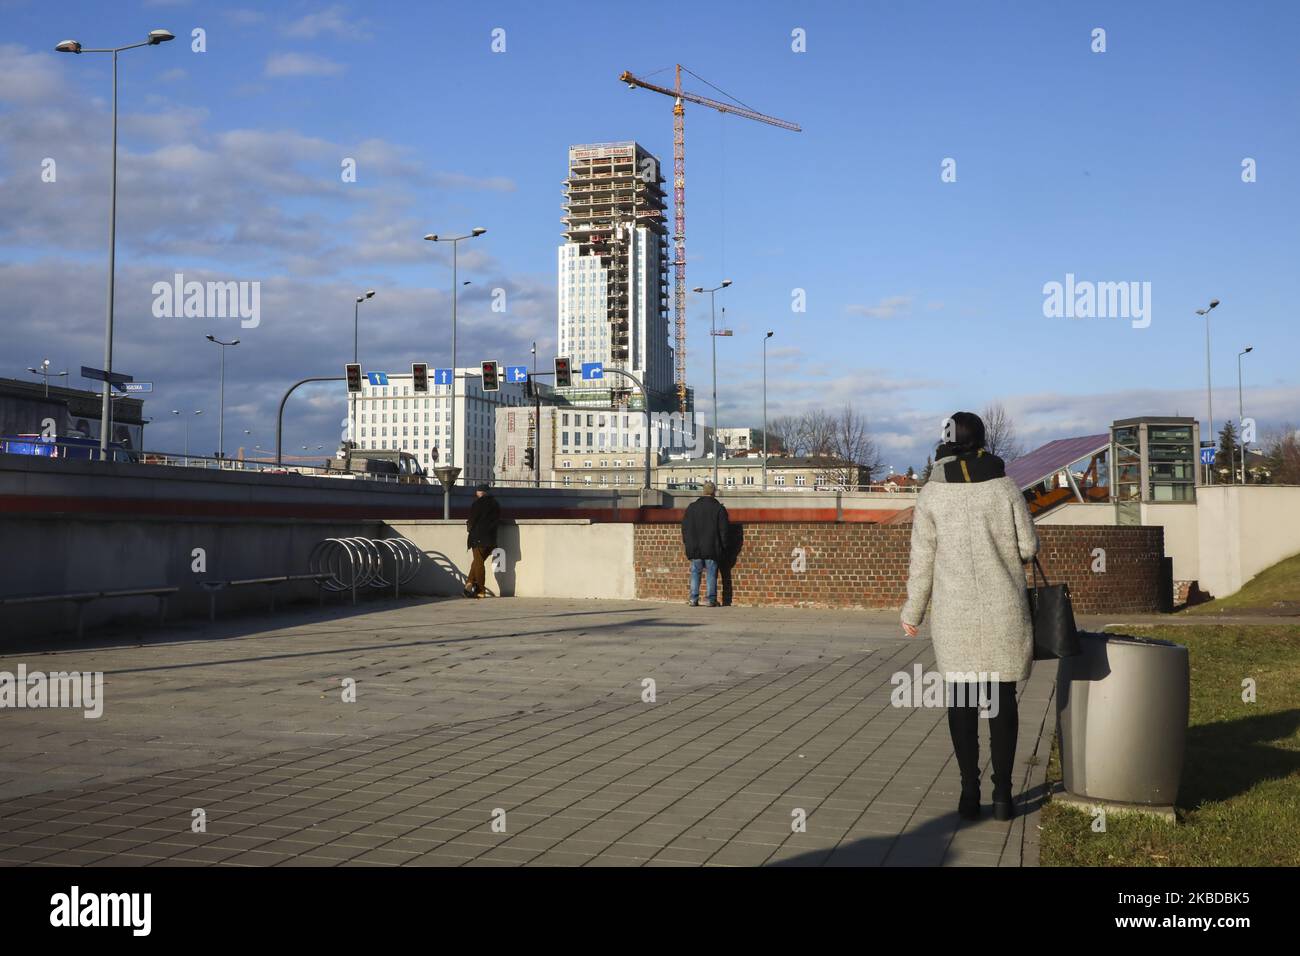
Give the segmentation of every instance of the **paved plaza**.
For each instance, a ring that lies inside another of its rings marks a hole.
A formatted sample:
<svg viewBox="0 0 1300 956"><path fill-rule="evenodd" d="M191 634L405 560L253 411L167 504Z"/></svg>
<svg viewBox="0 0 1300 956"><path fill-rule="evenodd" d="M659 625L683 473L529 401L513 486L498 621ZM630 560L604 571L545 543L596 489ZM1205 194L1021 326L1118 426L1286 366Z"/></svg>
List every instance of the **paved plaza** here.
<svg viewBox="0 0 1300 956"><path fill-rule="evenodd" d="M0 654L0 671L103 671L106 692L102 718L67 709L0 710L0 863L48 865L874 865L1037 865L1038 812L1054 720L1052 666L1039 665L1022 688L1018 774L1022 812L1011 824L992 821L987 768L982 821L960 825L955 812L959 786L943 708L891 706L892 674L934 664L929 640L902 638L895 612L703 607L624 601L419 599L306 609L125 633L89 634L79 647L67 637ZM981 729L982 760L988 768L987 730Z"/></svg>

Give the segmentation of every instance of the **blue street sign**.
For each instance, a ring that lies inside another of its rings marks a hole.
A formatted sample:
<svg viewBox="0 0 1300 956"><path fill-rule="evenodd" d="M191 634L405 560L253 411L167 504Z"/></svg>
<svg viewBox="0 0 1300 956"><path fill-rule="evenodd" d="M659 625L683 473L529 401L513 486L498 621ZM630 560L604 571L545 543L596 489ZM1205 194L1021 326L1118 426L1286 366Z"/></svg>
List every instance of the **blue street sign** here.
<svg viewBox="0 0 1300 956"><path fill-rule="evenodd" d="M367 372L367 377L370 384L374 386L387 386L389 383L387 373L383 372Z"/></svg>
<svg viewBox="0 0 1300 956"><path fill-rule="evenodd" d="M586 381L595 380L603 380L603 362L588 362L582 364L582 379Z"/></svg>
<svg viewBox="0 0 1300 956"><path fill-rule="evenodd" d="M153 382L127 382L118 386L123 392L130 393L151 393L153 389Z"/></svg>
<svg viewBox="0 0 1300 956"><path fill-rule="evenodd" d="M1216 453L1216 449L1213 447L1201 448L1200 455L1201 464L1212 465L1215 463Z"/></svg>
<svg viewBox="0 0 1300 956"><path fill-rule="evenodd" d="M452 381L452 369L448 368L436 368L432 370L433 374L433 382L437 385L450 385Z"/></svg>
<svg viewBox="0 0 1300 956"><path fill-rule="evenodd" d="M523 383L527 381L528 377L528 370L527 366L521 365L516 366L507 366L506 371L506 381L509 383Z"/></svg>

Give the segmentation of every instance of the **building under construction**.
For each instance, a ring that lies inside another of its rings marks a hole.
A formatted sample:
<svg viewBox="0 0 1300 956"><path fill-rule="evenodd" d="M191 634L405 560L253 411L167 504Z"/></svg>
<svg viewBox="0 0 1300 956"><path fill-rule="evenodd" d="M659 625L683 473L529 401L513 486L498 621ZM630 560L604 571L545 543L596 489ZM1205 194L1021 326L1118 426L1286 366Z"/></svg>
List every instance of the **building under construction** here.
<svg viewBox="0 0 1300 956"><path fill-rule="evenodd" d="M558 354L570 356L575 372L575 387L562 390L563 397L574 404L643 407L640 392L623 376L611 375L603 381L577 384L577 373L583 363L600 362L607 369L624 369L645 383L651 411L674 410L673 352L669 344L666 203L659 160L635 142L575 145L569 149L563 221L565 241L558 251Z"/></svg>

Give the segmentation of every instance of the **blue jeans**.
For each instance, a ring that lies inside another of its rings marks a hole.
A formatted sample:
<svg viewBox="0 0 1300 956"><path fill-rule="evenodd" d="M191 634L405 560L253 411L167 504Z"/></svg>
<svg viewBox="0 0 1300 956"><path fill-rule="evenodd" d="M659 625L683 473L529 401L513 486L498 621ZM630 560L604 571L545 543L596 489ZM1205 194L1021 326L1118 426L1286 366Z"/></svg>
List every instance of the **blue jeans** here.
<svg viewBox="0 0 1300 956"><path fill-rule="evenodd" d="M713 559L691 559L691 570L690 599L692 603L699 602L701 571L707 569L707 602L716 604L717 596L717 576L718 568L717 561Z"/></svg>

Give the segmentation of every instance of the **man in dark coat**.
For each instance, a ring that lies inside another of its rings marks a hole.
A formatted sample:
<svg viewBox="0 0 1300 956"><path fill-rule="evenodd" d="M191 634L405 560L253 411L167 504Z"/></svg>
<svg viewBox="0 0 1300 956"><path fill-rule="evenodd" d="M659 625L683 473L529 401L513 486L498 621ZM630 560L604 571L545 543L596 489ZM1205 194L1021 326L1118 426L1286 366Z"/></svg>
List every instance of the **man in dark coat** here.
<svg viewBox="0 0 1300 956"><path fill-rule="evenodd" d="M473 551L473 561L464 593L466 597L475 598L486 597L485 580L485 562L496 546L497 532L500 516L500 506L496 499L489 494L489 485L484 483L476 486L475 497L467 521L467 548Z"/></svg>
<svg viewBox="0 0 1300 956"><path fill-rule="evenodd" d="M698 606L701 571L707 570L707 607L717 607L717 585L718 563L726 552L730 528L727 510L716 498L716 487L711 481L702 484L702 495L686 509L682 523L682 537L686 557L691 561L690 606Z"/></svg>

